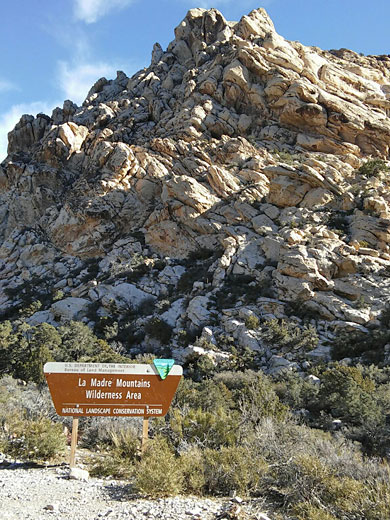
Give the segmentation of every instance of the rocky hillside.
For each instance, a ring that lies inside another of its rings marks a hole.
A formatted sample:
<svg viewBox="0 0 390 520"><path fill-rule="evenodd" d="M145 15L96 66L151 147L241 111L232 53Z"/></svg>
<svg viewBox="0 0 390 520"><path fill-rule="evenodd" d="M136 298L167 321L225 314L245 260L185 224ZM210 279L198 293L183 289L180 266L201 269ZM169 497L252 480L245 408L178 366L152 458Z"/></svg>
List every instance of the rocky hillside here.
<svg viewBox="0 0 390 520"><path fill-rule="evenodd" d="M68 100L50 115L24 116L9 135L8 157L0 167L0 308L4 320L24 316L30 325L46 322L56 326L68 320L82 320L101 333L117 349L132 355L146 351L160 353L169 346L169 354L182 362L204 354L215 363L250 354L264 370L274 373L285 367L303 369L317 359L329 359L332 342L343 331L359 331L369 337L380 325L379 319L390 297L390 207L388 162L390 141L390 56L361 56L349 50L327 51L288 41L278 34L264 9L255 10L237 22L227 22L218 10L191 9L175 31L175 38L165 51L155 43L150 66L129 78L121 71L114 80L99 79L80 108ZM380 359L386 360L386 345L381 345Z"/></svg>

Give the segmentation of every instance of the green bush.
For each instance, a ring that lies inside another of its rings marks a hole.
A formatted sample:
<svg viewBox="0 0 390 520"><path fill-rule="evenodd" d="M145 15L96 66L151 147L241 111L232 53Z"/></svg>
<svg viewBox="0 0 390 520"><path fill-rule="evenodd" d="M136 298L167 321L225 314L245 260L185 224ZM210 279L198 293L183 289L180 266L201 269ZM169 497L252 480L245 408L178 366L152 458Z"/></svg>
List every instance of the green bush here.
<svg viewBox="0 0 390 520"><path fill-rule="evenodd" d="M338 520L338 518L324 510L323 507L317 506L307 502L302 502L304 503L299 503L294 506L293 510L296 516L297 520Z"/></svg>
<svg viewBox="0 0 390 520"><path fill-rule="evenodd" d="M270 279L266 279L260 282L253 276L249 275L234 275L230 274L225 278L223 286L219 289L213 297L213 299L217 309L221 309L235 306L238 301L240 300L247 304L255 303L257 299L262 296L267 297L273 297L272 283Z"/></svg>
<svg viewBox="0 0 390 520"><path fill-rule="evenodd" d="M273 319L263 323L262 338L275 348L277 345L282 352L297 351L307 352L315 348L318 343L318 336L315 328L311 325L301 327L294 321Z"/></svg>
<svg viewBox="0 0 390 520"><path fill-rule="evenodd" d="M359 358L360 361L366 364L375 363L380 364L384 359L384 347L390 340L390 330L384 328L380 330L370 330L367 332L340 332L335 338L332 344L332 358L335 360L340 360L347 357L354 358ZM386 313L383 313L383 319L386 320Z"/></svg>
<svg viewBox="0 0 390 520"><path fill-rule="evenodd" d="M41 384L45 382L43 371L43 365L49 361L107 362L128 362L128 359L118 354L104 341L96 337L86 324L73 321L56 329L45 322L31 328L26 322L17 323L14 327L8 320L0 324L0 375L9 374L16 378Z"/></svg>
<svg viewBox="0 0 390 520"><path fill-rule="evenodd" d="M232 492L236 492L241 495L259 494L262 479L267 472L268 466L260 456L256 456L252 451L245 447L241 446L230 446L228 447L222 447L218 450L208 449L204 450L204 457L205 487L208 493L214 495L218 495L229 496Z"/></svg>
<svg viewBox="0 0 390 520"><path fill-rule="evenodd" d="M154 497L174 495L180 494L183 489L183 473L180 466L180 463L170 448L166 440L160 437L149 441L146 449L140 461L135 468L135 489L140 493Z"/></svg>
<svg viewBox="0 0 390 520"><path fill-rule="evenodd" d="M297 153L292 153L285 151L275 151L276 157L279 161L287 164L292 165L297 161L301 163L304 158L304 155Z"/></svg>
<svg viewBox="0 0 390 520"><path fill-rule="evenodd" d="M359 481L350 477L336 475L328 466L315 457L303 455L296 458L294 462L295 496L293 500L297 500L293 509L298 514L298 518L309 520L313 518L323 519L332 518L352 518L358 520L379 520L390 517L390 492L385 483L377 482L376 483ZM317 505L321 503L321 510Z"/></svg>
<svg viewBox="0 0 390 520"><path fill-rule="evenodd" d="M205 467L204 469L205 462L203 450L198 447L191 446L188 450L181 454L179 460L181 469L183 476L183 492L190 494L199 496L205 493L205 487L206 483L205 476Z"/></svg>
<svg viewBox="0 0 390 520"><path fill-rule="evenodd" d="M307 409L310 404L316 399L319 391L319 386L314 384L296 373L292 372L283 371L274 377L274 389L281 401L283 403L293 410Z"/></svg>
<svg viewBox="0 0 390 520"><path fill-rule="evenodd" d="M229 358L223 361L219 365L219 371L230 371L239 372L247 370L254 370L258 368L259 364L259 357L257 353L248 347L232 346L232 345L227 349L223 350L228 350L229 354Z"/></svg>
<svg viewBox="0 0 390 520"><path fill-rule="evenodd" d="M92 476L110 476L114 478L130 478L134 472L134 465L138 456L140 447L139 434L132 428L122 428L118 429L112 429L104 443L99 446L99 451L105 450L103 455L92 460L91 465L90 472Z"/></svg>
<svg viewBox="0 0 390 520"><path fill-rule="evenodd" d="M245 320L245 324L246 328L253 330L254 330L258 329L260 325L260 321L258 317L255 315L249 315Z"/></svg>
<svg viewBox="0 0 390 520"><path fill-rule="evenodd" d="M211 282L212 278L212 273L209 273L208 271L210 264L210 262L200 264L196 264L189 268L183 273L178 281L177 286L177 291L180 293L187 293L191 292L193 288L193 284L197 281L201 281L206 283Z"/></svg>
<svg viewBox="0 0 390 520"><path fill-rule="evenodd" d="M375 394L375 383L369 378L364 376L361 369L357 367L353 367L341 365L335 365L320 373L321 383L314 408L320 409L323 412L329 413L332 417L341 419L351 424L358 425L364 424L367 426L374 424L381 423L384 418L378 401Z"/></svg>
<svg viewBox="0 0 390 520"><path fill-rule="evenodd" d="M379 158L375 159L368 160L358 169L358 173L369 177L372 176L378 176L382 172L386 172L390 171L390 169L387 165L385 161Z"/></svg>
<svg viewBox="0 0 390 520"><path fill-rule="evenodd" d="M145 329L145 333L154 338L158 339L162 344L166 344L170 341L172 334L172 327L162 319L157 317L153 317L146 323L144 329Z"/></svg>
<svg viewBox="0 0 390 520"><path fill-rule="evenodd" d="M237 431L239 423L237 415L220 407L216 407L213 411L205 411L200 408L191 408L184 414L177 410L172 411L170 425L177 444L181 443L196 444L201 446L216 447L235 444L237 439Z"/></svg>
<svg viewBox="0 0 390 520"><path fill-rule="evenodd" d="M349 221L347 212L338 210L334 210L328 217L326 223L329 228L337 232L338 230L342 234L347 234L349 231Z"/></svg>
<svg viewBox="0 0 390 520"><path fill-rule="evenodd" d="M55 424L47 418L42 417L35 420L29 420L25 419L20 415L14 415L9 417L9 421L4 421L3 425L2 440L2 448L7 455L24 460L37 461L47 461L55 459L63 454L66 446L66 438L61 424Z"/></svg>
<svg viewBox="0 0 390 520"><path fill-rule="evenodd" d="M223 372L218 374L214 377L214 381L225 386L230 393L233 403L233 409L239 410L241 417L242 428L258 424L261 419L267 417L272 417L281 419L285 417L287 413L287 407L281 403L275 392L272 381L260 371L246 370L247 371L233 373L229 372Z"/></svg>

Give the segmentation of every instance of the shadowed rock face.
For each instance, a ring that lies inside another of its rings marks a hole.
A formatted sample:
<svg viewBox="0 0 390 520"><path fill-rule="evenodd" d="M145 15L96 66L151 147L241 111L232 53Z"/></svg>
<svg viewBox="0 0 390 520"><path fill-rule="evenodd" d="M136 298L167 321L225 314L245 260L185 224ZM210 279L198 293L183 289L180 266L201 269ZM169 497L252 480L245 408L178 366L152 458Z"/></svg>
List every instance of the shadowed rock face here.
<svg viewBox="0 0 390 520"><path fill-rule="evenodd" d="M355 298L358 284L373 300L388 292L387 282L379 274L389 266L389 195L387 175L363 176L356 170L370 156L388 159L390 140L390 57L361 56L349 50L327 51L288 41L278 34L264 9L255 10L237 22L227 22L218 10L192 9L175 30L175 38L164 52L157 43L153 49L151 65L129 78L121 71L114 80L98 79L80 108L68 100L50 116L23 116L9 136L8 157L0 167L0 255L4 285L16 283L12 276L28 278L33 274L53 273L52 258L67 267L87 258L138 254L134 234L143 233L149 252L181 258L200 248L223 249L225 253L213 268L214 288L230 273L261 276L265 266L279 299L284 301L309 300L325 317L367 323L374 315L345 310L336 285L343 277L348 285L341 291L344 298ZM344 222L335 223L335 215Z"/></svg>

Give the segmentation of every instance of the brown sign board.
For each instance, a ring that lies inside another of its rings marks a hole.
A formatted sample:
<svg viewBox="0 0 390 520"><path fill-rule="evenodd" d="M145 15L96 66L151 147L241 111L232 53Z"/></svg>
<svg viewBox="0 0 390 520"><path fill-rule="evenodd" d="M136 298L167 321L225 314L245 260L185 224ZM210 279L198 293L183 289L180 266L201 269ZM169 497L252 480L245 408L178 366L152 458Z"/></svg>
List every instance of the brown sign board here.
<svg viewBox="0 0 390 520"><path fill-rule="evenodd" d="M141 416L146 418L151 417L161 417L166 415L182 375L182 366L174 365L166 378L162 379L153 365L145 364L84 363L64 363L50 362L45 364L44 371L49 388L57 414L63 416L113 416L122 417Z"/></svg>

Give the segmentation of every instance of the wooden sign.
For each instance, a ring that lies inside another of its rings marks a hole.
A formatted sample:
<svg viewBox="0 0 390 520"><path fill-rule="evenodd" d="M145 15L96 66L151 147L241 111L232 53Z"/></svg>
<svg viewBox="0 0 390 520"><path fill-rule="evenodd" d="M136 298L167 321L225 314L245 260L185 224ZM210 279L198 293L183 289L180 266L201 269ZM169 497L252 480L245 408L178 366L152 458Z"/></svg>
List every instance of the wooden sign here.
<svg viewBox="0 0 390 520"><path fill-rule="evenodd" d="M144 364L66 363L50 362L45 364L44 371L57 414L63 416L113 416L120 417L141 416L145 418L152 417L161 417L166 415L182 375L182 367L174 364L166 378L162 379L154 365Z"/></svg>

